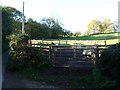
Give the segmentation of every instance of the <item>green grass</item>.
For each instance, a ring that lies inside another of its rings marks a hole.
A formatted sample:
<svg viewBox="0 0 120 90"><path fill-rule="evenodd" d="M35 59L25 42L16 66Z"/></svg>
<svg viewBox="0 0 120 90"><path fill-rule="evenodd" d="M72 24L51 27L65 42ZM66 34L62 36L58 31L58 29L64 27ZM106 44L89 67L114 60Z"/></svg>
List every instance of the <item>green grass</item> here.
<svg viewBox="0 0 120 90"><path fill-rule="evenodd" d="M32 42L41 42L45 44L51 44L52 42L56 44L60 44L58 43L63 44L68 44L72 45L76 43L79 44L87 45L90 44L90 45L93 44L91 45L95 44L99 44L102 45L100 44L104 45L105 43L105 39L108 46L109 45L118 43L118 33L108 33L104 34L92 35L87 36L73 37L61 39L55 39L41 40L32 40Z"/></svg>
<svg viewBox="0 0 120 90"><path fill-rule="evenodd" d="M117 39L118 37L118 33L105 33L107 34L102 34L94 35L90 35L77 37L72 37L66 39L70 40L104 40Z"/></svg>

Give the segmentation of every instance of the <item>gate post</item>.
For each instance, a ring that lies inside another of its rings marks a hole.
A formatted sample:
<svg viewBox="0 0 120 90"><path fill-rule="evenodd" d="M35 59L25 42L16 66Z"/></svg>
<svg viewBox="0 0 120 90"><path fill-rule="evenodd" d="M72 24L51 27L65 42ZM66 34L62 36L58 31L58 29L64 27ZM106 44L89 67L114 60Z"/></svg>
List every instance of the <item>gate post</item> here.
<svg viewBox="0 0 120 90"><path fill-rule="evenodd" d="M66 46L67 44L67 38L66 40Z"/></svg>
<svg viewBox="0 0 120 90"><path fill-rule="evenodd" d="M52 52L51 48L51 45L49 45L49 59L52 63L52 57L51 50Z"/></svg>
<svg viewBox="0 0 120 90"><path fill-rule="evenodd" d="M59 40L59 46L60 44L60 38Z"/></svg>
<svg viewBox="0 0 120 90"><path fill-rule="evenodd" d="M97 44L96 49L96 57L95 68L98 68L99 62L99 46Z"/></svg>

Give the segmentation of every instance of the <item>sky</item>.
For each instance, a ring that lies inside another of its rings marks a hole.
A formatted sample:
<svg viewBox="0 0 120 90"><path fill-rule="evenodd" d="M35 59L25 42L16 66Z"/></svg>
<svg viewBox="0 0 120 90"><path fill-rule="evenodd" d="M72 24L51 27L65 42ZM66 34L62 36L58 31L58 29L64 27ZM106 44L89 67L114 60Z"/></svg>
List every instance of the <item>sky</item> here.
<svg viewBox="0 0 120 90"><path fill-rule="evenodd" d="M59 19L59 21L63 23L64 24L63 28L69 30L73 32L78 31L82 33L84 33L86 29L87 31L87 26L92 20L96 19L100 20L109 19L115 21L113 20L117 20L118 16L118 4L119 0L6 0L0 0L0 4L3 6L10 6L15 8L22 12L22 7L23 1L25 2L25 12L24 12L27 19L29 18L33 18L33 20L35 20L39 22L41 18L46 17L55 17Z"/></svg>

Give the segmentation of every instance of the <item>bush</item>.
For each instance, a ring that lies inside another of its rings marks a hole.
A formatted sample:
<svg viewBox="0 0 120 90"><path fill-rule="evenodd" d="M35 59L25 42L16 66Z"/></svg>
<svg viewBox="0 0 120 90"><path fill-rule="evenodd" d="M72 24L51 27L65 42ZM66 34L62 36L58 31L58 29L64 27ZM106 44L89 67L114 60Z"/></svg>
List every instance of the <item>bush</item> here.
<svg viewBox="0 0 120 90"><path fill-rule="evenodd" d="M45 67L51 67L52 65L52 63L48 60L47 56L43 54L41 49L35 48L31 48L30 54L29 55L30 63L29 63L33 69L34 68L39 69Z"/></svg>
<svg viewBox="0 0 120 90"><path fill-rule="evenodd" d="M51 67L52 65L52 63L48 61L48 58L44 55L42 55L41 50L34 48L33 48L29 54L27 52L26 55L28 57L18 57L18 55L13 55L15 54L12 55L11 53L10 59L7 65L9 70L11 71L15 71L13 72L18 71L28 68L41 69L48 67Z"/></svg>
<svg viewBox="0 0 120 90"><path fill-rule="evenodd" d="M14 72L18 71L23 70L26 66L23 61L24 60L19 60L14 58L14 60L11 56L7 64L7 69L12 72Z"/></svg>
<svg viewBox="0 0 120 90"><path fill-rule="evenodd" d="M94 69L93 72L93 76L96 89L97 88L111 88L115 86L116 82L115 81L104 77L102 74L100 69Z"/></svg>
<svg viewBox="0 0 120 90"><path fill-rule="evenodd" d="M10 49L11 47L10 55L10 59L7 66L10 71L17 71L22 70L26 68L30 68L39 69L45 67L50 67L52 65L48 60L46 56L42 54L42 50L39 48L33 48L29 47L28 42L27 42L29 38L29 36L25 35L12 35L9 37L10 41Z"/></svg>
<svg viewBox="0 0 120 90"><path fill-rule="evenodd" d="M111 79L116 81L118 86L120 85L120 76L119 78L120 74L120 42L119 44L113 45L104 50L101 54L100 61L100 67L99 67L101 70L103 75Z"/></svg>

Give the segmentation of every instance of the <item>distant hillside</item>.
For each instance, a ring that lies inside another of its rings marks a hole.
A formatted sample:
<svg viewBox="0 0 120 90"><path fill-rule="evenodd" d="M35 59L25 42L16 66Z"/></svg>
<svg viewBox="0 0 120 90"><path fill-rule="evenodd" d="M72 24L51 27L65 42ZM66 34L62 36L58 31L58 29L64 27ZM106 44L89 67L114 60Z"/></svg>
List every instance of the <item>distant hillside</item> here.
<svg viewBox="0 0 120 90"><path fill-rule="evenodd" d="M106 33L104 34L100 34L94 35L90 35L77 37L72 37L66 39L68 40L105 40L118 39L118 33Z"/></svg>

